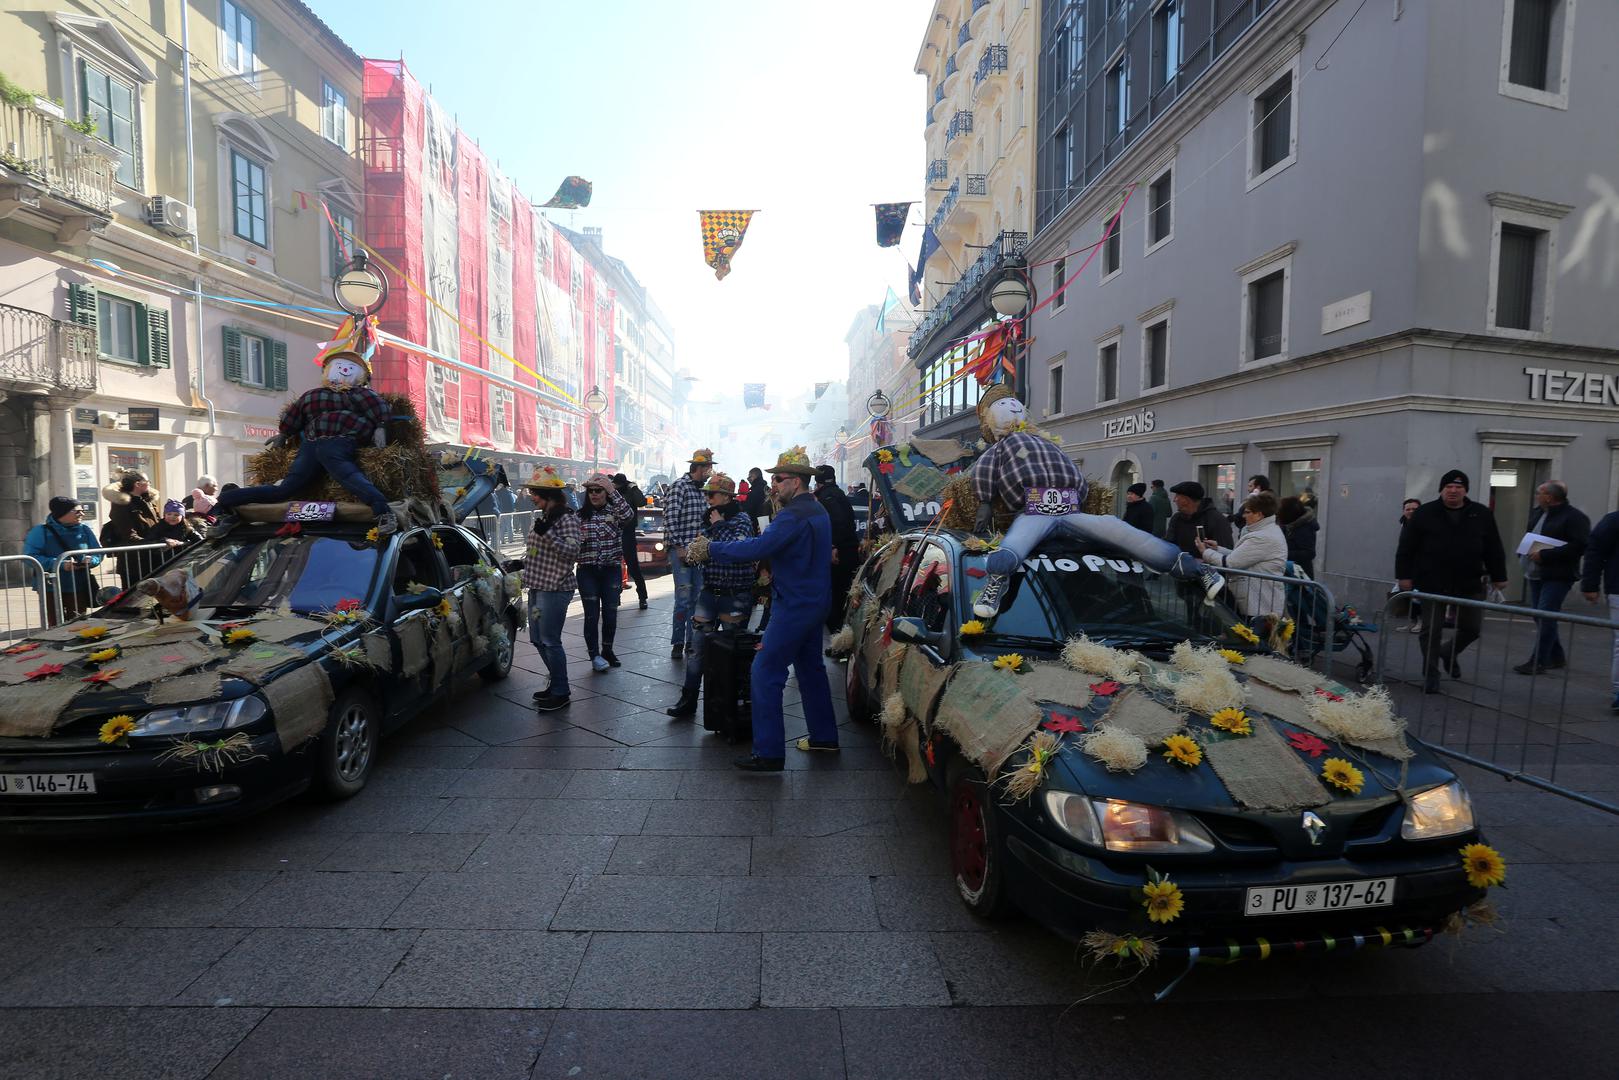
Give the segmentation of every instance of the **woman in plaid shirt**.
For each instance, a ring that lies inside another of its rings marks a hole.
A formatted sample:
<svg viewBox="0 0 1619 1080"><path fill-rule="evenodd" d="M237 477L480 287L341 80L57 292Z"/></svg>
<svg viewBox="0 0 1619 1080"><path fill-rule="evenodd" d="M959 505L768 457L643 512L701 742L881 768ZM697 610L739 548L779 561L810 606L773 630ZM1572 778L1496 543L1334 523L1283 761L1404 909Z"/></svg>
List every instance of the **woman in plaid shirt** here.
<svg viewBox="0 0 1619 1080"><path fill-rule="evenodd" d="M583 531L577 569L578 585L584 609L584 636L594 672L600 673L621 666L612 649L622 588L623 527L633 516L634 511L618 493L611 477L599 473L585 482L585 502L576 513ZM598 649L598 612L600 621L600 645Z"/></svg>
<svg viewBox="0 0 1619 1080"><path fill-rule="evenodd" d="M544 713L568 706L570 691L561 636L568 607L576 587L575 566L582 544L582 529L577 515L567 506L564 482L551 467L537 470L525 485L539 512L528 540L522 575L523 586L529 590L529 634L550 675L550 686L534 695L536 707Z"/></svg>
<svg viewBox="0 0 1619 1080"><path fill-rule="evenodd" d="M715 563L706 567L691 619L697 639L687 654L684 681L679 701L665 712L672 717L684 719L695 715L700 690L704 644L711 634L746 631L754 603L755 563ZM735 499L736 484L723 473L713 473L702 489L709 508L701 528L701 534L713 541L747 540L757 535L753 519Z"/></svg>

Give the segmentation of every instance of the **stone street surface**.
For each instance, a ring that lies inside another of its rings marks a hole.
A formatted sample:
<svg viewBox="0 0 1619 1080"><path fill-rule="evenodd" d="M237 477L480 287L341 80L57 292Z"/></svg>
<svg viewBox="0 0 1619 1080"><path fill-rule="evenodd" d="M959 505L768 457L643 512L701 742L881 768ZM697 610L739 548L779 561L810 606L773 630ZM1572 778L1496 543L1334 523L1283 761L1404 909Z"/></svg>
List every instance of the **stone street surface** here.
<svg viewBox="0 0 1619 1080"><path fill-rule="evenodd" d="M739 775L728 766L737 749L661 712L677 696L678 665L669 659L670 581L655 578L651 611L623 607L617 645L623 669L592 676L574 620L568 637L575 701L567 712L537 717L528 699L545 681L532 648L522 643L512 679L490 690L475 680L388 740L367 790L343 804L296 801L233 827L128 840L0 841L0 1078L537 1077L894 1077L1343 1076L1614 1076L1619 1049L1619 938L1613 924L1619 879L1619 818L1470 770L1477 809L1510 864L1509 886L1495 895L1505 924L1417 949L1195 969L1165 1005L1149 1002L1171 973L1164 969L1122 988L1086 972L1068 943L1023 920L992 926L971 919L953 895L941 806L926 789L909 789L881 753L871 728L845 722L840 756L794 754L781 776Z"/></svg>

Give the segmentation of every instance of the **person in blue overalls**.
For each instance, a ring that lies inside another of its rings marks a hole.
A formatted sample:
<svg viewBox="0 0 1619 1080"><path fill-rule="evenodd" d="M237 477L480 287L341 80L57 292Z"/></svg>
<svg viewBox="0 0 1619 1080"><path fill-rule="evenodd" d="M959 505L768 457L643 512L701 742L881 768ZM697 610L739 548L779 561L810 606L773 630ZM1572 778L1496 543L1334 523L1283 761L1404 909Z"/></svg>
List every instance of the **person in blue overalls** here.
<svg viewBox="0 0 1619 1080"><path fill-rule="evenodd" d="M815 470L802 446L783 452L771 473L771 486L782 507L763 534L755 539L709 543L708 560L718 562L752 562L769 559L772 567L773 613L752 666L753 753L734 762L738 769L761 772L782 771L785 761L783 698L789 664L796 675L807 721L808 736L797 743L799 750L837 751L839 736L822 655L822 631L831 599L831 532L828 514L807 488Z"/></svg>

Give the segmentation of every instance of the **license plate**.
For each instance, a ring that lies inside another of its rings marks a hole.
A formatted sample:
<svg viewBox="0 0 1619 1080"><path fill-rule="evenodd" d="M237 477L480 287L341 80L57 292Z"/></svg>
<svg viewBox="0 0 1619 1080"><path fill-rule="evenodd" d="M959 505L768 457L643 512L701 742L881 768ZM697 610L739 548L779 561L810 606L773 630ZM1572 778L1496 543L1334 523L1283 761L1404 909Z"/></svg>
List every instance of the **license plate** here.
<svg viewBox="0 0 1619 1080"><path fill-rule="evenodd" d="M0 773L0 795L69 795L92 794L97 792L94 773L80 773L43 774L33 773Z"/></svg>
<svg viewBox="0 0 1619 1080"><path fill-rule="evenodd" d="M638 562L643 563L649 563L652 561L653 557L651 553L643 551L638 551L637 554Z"/></svg>
<svg viewBox="0 0 1619 1080"><path fill-rule="evenodd" d="M1278 887L1250 888L1247 892L1246 915L1289 914L1387 906L1393 903L1396 878L1384 878L1358 881Z"/></svg>

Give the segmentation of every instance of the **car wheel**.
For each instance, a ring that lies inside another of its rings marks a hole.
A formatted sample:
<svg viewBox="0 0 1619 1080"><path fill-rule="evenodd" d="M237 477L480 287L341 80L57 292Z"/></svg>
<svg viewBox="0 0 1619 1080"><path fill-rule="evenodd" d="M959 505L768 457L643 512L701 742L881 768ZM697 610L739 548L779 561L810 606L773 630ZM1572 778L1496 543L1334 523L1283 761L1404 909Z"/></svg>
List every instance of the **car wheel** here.
<svg viewBox="0 0 1619 1080"><path fill-rule="evenodd" d="M493 660L479 670L479 676L488 682L497 682L507 678L513 666L517 628L515 618L508 614L503 620L503 625L506 631L506 643L503 648L497 648Z"/></svg>
<svg viewBox="0 0 1619 1080"><path fill-rule="evenodd" d="M858 723L867 724L873 722L873 713L864 687L859 675L860 660L858 655L852 655L849 659L846 676L846 699L847 713L850 720Z"/></svg>
<svg viewBox="0 0 1619 1080"><path fill-rule="evenodd" d="M345 692L332 706L329 722L321 738L315 781L321 792L333 799L350 798L364 787L375 761L381 729L380 716L375 702L363 690L356 688Z"/></svg>
<svg viewBox="0 0 1619 1080"><path fill-rule="evenodd" d="M1009 913L1010 905L1006 898L1004 880L1005 843L983 773L973 766L955 769L949 789L949 827L952 867L959 895L970 911L981 918L998 920Z"/></svg>

